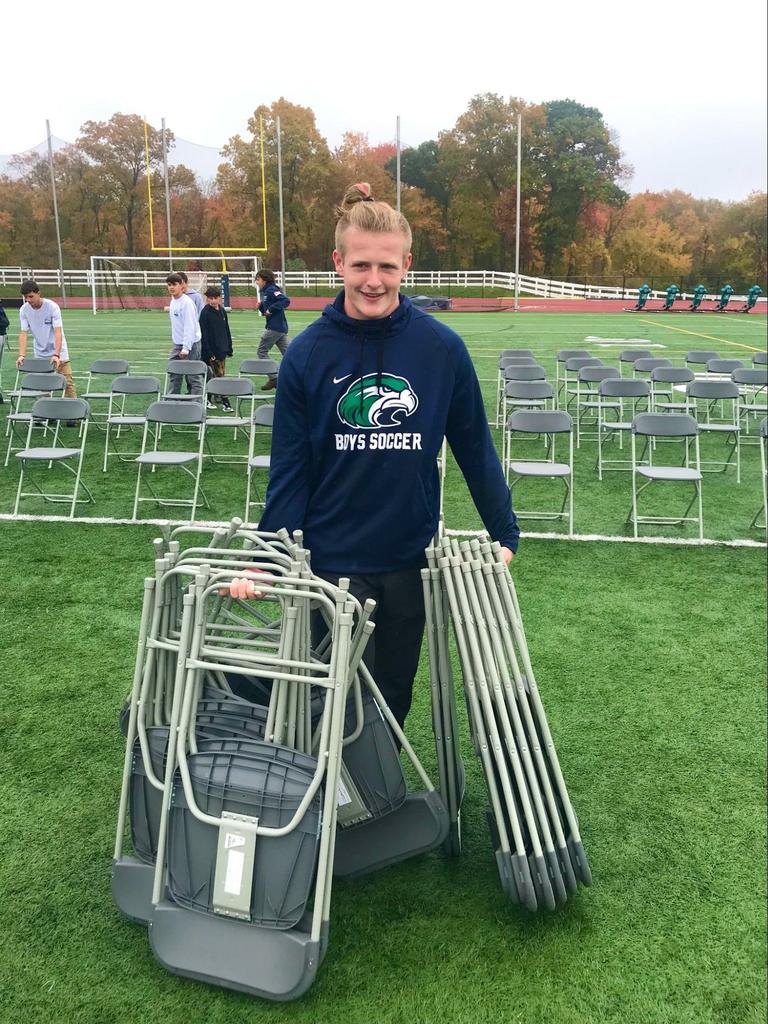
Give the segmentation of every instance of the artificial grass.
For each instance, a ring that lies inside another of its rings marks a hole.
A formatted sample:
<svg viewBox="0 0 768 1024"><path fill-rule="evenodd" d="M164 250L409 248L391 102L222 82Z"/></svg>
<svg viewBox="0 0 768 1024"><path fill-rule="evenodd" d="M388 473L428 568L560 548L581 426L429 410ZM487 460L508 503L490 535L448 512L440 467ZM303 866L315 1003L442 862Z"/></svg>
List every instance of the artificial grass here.
<svg viewBox="0 0 768 1024"><path fill-rule="evenodd" d="M0 1020L81 1024L221 1022L361 1022L580 1024L757 1024L765 1014L765 553L745 549L653 547L554 541L525 541L513 568L538 680L596 881L557 913L532 916L506 902L498 882L485 821L486 796L478 764L462 731L467 774L462 857L452 862L431 854L360 880L334 884L329 952L311 991L296 1004L275 1005L171 976L153 961L144 929L122 921L110 900L109 873L123 753L115 716L131 680L144 574L152 567L151 528L34 523L4 526L2 608L0 615L6 685L0 720L3 739L0 943ZM434 777L426 672L422 664L408 731Z"/></svg>

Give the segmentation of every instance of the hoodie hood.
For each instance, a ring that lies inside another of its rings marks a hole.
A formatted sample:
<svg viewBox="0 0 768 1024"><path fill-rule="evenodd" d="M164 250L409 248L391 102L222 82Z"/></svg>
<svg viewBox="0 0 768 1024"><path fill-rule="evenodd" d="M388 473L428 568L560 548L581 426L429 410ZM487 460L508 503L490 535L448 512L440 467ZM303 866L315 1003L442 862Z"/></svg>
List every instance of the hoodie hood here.
<svg viewBox="0 0 768 1024"><path fill-rule="evenodd" d="M415 314L419 312L411 303L409 297L399 294L399 306L389 316L379 319L353 319L344 312L345 292L342 288L332 304L326 305L322 314L324 321L345 332L362 339L377 339L400 334L407 329Z"/></svg>

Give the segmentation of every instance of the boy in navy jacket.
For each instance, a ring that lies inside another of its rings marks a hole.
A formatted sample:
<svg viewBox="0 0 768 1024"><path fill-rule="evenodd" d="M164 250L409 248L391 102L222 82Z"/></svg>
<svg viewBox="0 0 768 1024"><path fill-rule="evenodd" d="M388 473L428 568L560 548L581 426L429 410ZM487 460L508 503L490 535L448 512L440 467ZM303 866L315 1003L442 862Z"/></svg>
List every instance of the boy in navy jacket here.
<svg viewBox="0 0 768 1024"><path fill-rule="evenodd" d="M285 315L285 310L290 304L290 300L276 285L274 272L263 267L255 276L262 295L259 311L267 320L267 327L261 337L257 353L258 358L266 359L272 346L275 344L283 357L288 346L288 325ZM270 374L267 381L260 390L267 391L277 387L277 374Z"/></svg>

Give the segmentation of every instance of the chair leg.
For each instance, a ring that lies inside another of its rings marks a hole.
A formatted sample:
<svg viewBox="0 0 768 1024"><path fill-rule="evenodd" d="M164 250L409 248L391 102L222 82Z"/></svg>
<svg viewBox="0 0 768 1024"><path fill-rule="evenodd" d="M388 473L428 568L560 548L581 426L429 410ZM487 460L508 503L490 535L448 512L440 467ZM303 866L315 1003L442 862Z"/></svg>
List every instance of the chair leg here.
<svg viewBox="0 0 768 1024"><path fill-rule="evenodd" d="M135 492L133 512L133 519L136 520L138 511L139 499L139 495L141 480L142 464L138 463L138 469L137 480Z"/></svg>
<svg viewBox="0 0 768 1024"><path fill-rule="evenodd" d="M24 460L20 458L19 462L21 467L19 481L17 489L16 498L13 512L14 516L18 514L18 510L22 491L23 482L25 467Z"/></svg>

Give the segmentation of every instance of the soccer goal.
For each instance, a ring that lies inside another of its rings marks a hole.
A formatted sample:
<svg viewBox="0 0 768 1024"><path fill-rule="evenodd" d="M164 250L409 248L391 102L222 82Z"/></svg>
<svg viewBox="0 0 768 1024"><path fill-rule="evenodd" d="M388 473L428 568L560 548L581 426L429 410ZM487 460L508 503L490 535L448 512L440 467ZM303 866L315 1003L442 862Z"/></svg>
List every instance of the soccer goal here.
<svg viewBox="0 0 768 1024"><path fill-rule="evenodd" d="M183 271L187 273L190 286L202 292L209 284L221 287L228 305L234 308L255 308L258 304L258 291L255 278L262 261L257 255L251 255L185 257L174 258L172 268L168 256L152 256L96 255L90 257L90 281L93 313L111 310L132 309L161 309L169 303L165 277L172 271Z"/></svg>

